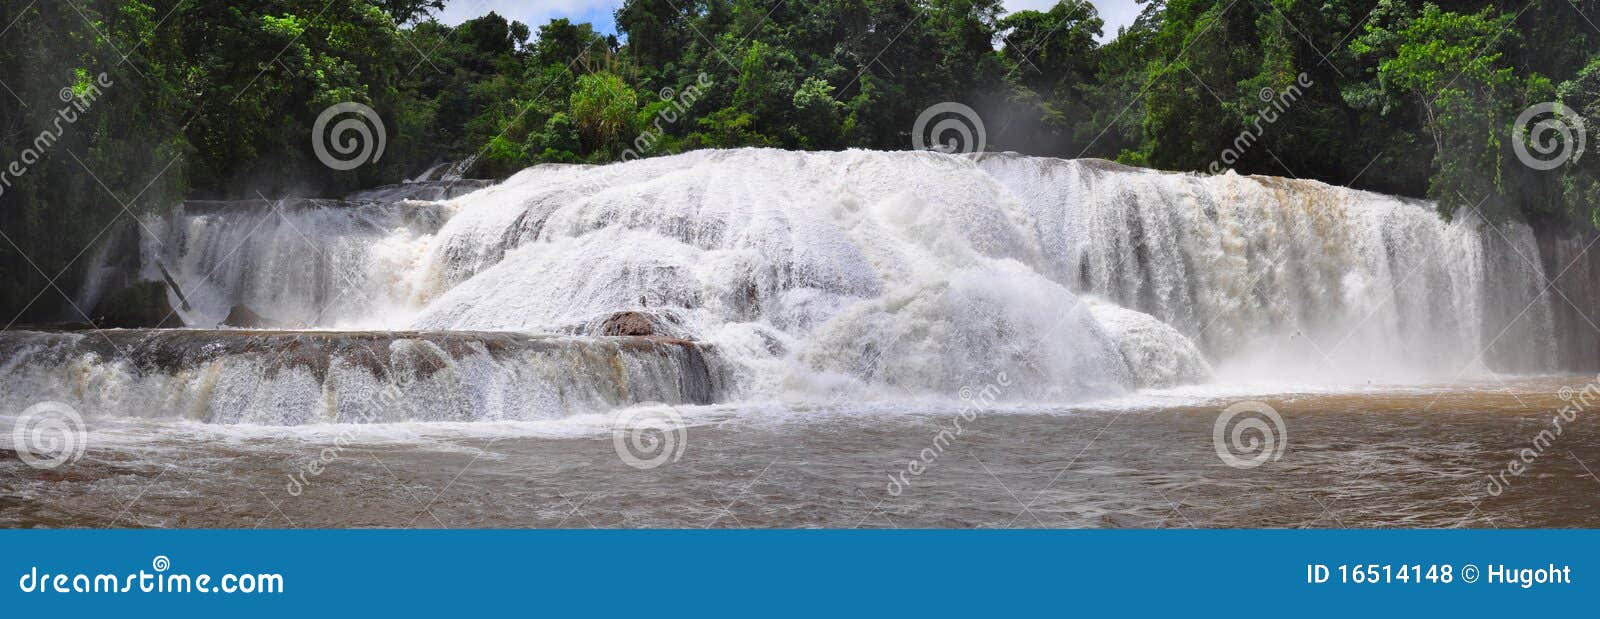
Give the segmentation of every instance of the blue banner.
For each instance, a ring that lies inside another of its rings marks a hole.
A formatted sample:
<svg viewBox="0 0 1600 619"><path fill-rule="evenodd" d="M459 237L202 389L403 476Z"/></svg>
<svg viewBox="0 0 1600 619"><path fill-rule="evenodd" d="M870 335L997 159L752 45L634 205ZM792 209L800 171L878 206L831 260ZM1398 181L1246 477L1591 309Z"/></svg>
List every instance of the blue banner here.
<svg viewBox="0 0 1600 619"><path fill-rule="evenodd" d="M0 605L9 617L145 616L284 616L289 612L416 616L476 610L515 612L517 616L953 616L1075 615L1091 612L1209 616L1272 613L1288 616L1331 616L1354 612L1391 613L1415 609L1434 615L1504 611L1588 611L1596 597L1595 561L1600 555L1600 531L352 531L72 531L0 531Z"/></svg>

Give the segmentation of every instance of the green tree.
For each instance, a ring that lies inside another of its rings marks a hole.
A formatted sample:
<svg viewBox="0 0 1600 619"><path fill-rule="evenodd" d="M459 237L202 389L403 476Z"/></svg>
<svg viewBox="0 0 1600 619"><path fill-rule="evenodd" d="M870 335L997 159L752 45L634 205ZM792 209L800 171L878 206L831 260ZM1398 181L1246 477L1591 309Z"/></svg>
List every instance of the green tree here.
<svg viewBox="0 0 1600 619"><path fill-rule="evenodd" d="M1378 85L1388 107L1413 106L1420 111L1423 129L1432 142L1434 167L1428 190L1446 212L1487 201L1489 215L1509 216L1500 192L1505 187L1506 135L1525 88L1538 88L1545 80L1536 76L1520 79L1506 61L1507 50L1517 45L1520 37L1511 27L1514 14L1496 12L1491 6L1472 14L1450 13L1431 3L1413 15L1390 3L1392 20L1368 23L1366 34L1352 46L1357 53L1380 54L1385 58L1378 64Z"/></svg>
<svg viewBox="0 0 1600 619"><path fill-rule="evenodd" d="M609 73L598 73L579 77L576 89L571 98L572 119L576 126L584 154L598 153L607 158L614 158L620 155L633 130L630 122L638 106L637 94L616 75Z"/></svg>

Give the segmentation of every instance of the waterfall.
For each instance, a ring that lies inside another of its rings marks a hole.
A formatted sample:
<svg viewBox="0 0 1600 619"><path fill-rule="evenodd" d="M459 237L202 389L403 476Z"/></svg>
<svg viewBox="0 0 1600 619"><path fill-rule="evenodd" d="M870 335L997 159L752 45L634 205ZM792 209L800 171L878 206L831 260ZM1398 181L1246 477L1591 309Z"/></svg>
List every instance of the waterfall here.
<svg viewBox="0 0 1600 619"><path fill-rule="evenodd" d="M178 312L189 326L212 327L221 323L234 307L244 306L280 324L305 327L388 328L412 311L413 283L408 279L432 235L449 215L440 203L400 200L381 202L316 200L302 201L189 202L171 216L145 226L141 244L147 270L158 264L165 264L190 300L191 310Z"/></svg>
<svg viewBox="0 0 1600 619"><path fill-rule="evenodd" d="M1135 169L1103 161L859 151L808 153L747 149L704 151L603 166L541 165L494 185L405 184L330 201L192 203L147 227L141 242L146 272L157 262L169 268L191 303L184 337L136 331L106 339L90 334L5 334L0 376L40 397L92 399L98 408L163 407L203 411L184 415L219 422L293 423L364 418L345 399L394 381L423 349L451 372L434 387L409 387L408 398L458 398L409 419L528 419L647 402L688 403L764 399L958 397L962 387L1002 383L1005 400L1069 402L1203 381L1317 381L1341 384L1449 380L1492 372L1547 372L1558 368L1557 327L1538 242L1529 226L1462 216L1446 221L1427 203L1298 180L1228 174L1210 177ZM214 331L240 305L296 331ZM649 329L618 339L609 327L623 311ZM305 361L296 366L262 356L271 349Z"/></svg>
<svg viewBox="0 0 1600 619"><path fill-rule="evenodd" d="M1304 181L1228 174L1211 177L1140 170L1100 161L1064 161L998 155L980 166L1009 188L1035 216L1045 257L1042 271L1073 288L1152 315L1199 342L1213 359L1240 367L1242 374L1333 375L1353 381L1449 379L1475 369L1533 372L1553 369L1554 337L1550 304L1532 230L1522 223L1490 224L1469 214L1445 222L1431 204Z"/></svg>

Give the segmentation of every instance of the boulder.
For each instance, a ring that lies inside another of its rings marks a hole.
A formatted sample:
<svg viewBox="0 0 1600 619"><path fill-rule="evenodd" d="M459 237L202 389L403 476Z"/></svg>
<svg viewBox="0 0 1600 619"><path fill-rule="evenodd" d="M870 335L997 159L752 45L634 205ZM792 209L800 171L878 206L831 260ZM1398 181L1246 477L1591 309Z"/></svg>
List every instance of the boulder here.
<svg viewBox="0 0 1600 619"><path fill-rule="evenodd" d="M131 284L103 298L91 313L95 326L102 329L119 328L182 328L184 324L170 303L167 286L164 282L145 281Z"/></svg>
<svg viewBox="0 0 1600 619"><path fill-rule="evenodd" d="M282 325L253 311L248 306L238 305L232 307L227 317L222 321L221 326L248 329L265 329L280 328Z"/></svg>
<svg viewBox="0 0 1600 619"><path fill-rule="evenodd" d="M657 323L658 317L644 312L627 311L613 314L602 324L600 336L653 336L660 335Z"/></svg>

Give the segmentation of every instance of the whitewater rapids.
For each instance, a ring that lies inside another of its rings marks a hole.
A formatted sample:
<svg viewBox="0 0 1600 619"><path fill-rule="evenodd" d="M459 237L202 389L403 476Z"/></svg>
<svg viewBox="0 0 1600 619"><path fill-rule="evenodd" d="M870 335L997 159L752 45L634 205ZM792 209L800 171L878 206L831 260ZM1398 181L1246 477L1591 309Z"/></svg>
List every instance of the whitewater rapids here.
<svg viewBox="0 0 1600 619"><path fill-rule="evenodd" d="M1538 373L1557 369L1556 335L1535 237L1526 224L1440 218L1431 204L1304 181L1228 174L1212 177L1141 170L1101 161L905 152L806 153L750 149L708 151L601 166L542 165L464 195L441 189L366 192L341 202L185 207L145 225L138 276L155 281L164 265L185 292L184 323L211 330L239 305L295 330L499 333L550 339L491 355L479 349L438 357L440 368L472 359L473 371L439 373L429 389L473 403L448 419L540 419L648 402L763 401L985 397L1020 402L1078 402L1197 382L1309 381L1352 385L1450 380L1493 372ZM259 355L230 352L228 331L208 331L192 345L220 353L166 356L197 361L151 364L93 333L5 336L0 371L10 405L57 398L129 415L159 416L158 408L209 421L281 424L360 420L345 404L417 374L395 370L428 336L393 338L378 362L351 362L337 345L315 346L315 371L281 371ZM651 315L666 353L638 344L595 352L606 322L621 311ZM106 384L142 383L138 399L118 403ZM93 278L79 301L91 308L105 286ZM241 403L262 392L281 394L270 408ZM687 391L682 371L707 373ZM263 386L278 380L300 381L289 390ZM526 371L491 371L509 361Z"/></svg>

